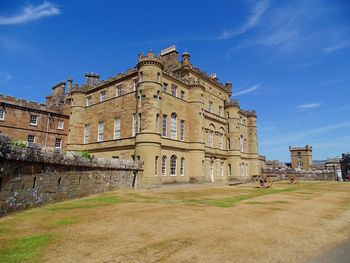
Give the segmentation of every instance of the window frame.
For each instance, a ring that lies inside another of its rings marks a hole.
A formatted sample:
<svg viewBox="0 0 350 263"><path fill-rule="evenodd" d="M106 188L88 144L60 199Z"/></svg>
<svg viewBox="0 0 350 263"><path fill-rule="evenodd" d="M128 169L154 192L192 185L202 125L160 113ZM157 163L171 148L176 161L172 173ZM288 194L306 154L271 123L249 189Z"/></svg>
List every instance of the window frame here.
<svg viewBox="0 0 350 263"><path fill-rule="evenodd" d="M34 135L28 134L27 139L28 143L35 143L36 139L36 136ZM31 142L30 138L33 138Z"/></svg>
<svg viewBox="0 0 350 263"><path fill-rule="evenodd" d="M28 124L35 126L39 125L38 124L38 115L30 114L30 123ZM33 121L32 123L33 117L35 120L35 124Z"/></svg>
<svg viewBox="0 0 350 263"><path fill-rule="evenodd" d="M176 155L172 155L170 159L170 176L176 176L177 174L177 159Z"/></svg>
<svg viewBox="0 0 350 263"><path fill-rule="evenodd" d="M0 116L0 120L5 120L5 116L6 114L5 109L0 109L0 114L1 112Z"/></svg>
<svg viewBox="0 0 350 263"><path fill-rule="evenodd" d="M55 142L54 146L57 150L58 149L62 148L62 139L60 138L55 138ZM58 143L59 141L59 145ZM58 145L60 146L57 146Z"/></svg>
<svg viewBox="0 0 350 263"><path fill-rule="evenodd" d="M107 91L106 90L102 90L101 92L100 90L100 102L102 102L106 100L107 96Z"/></svg>
<svg viewBox="0 0 350 263"><path fill-rule="evenodd" d="M85 124L84 127L84 139L83 137L84 144L88 144L89 142L89 134L90 126L89 124Z"/></svg>
<svg viewBox="0 0 350 263"><path fill-rule="evenodd" d="M114 119L114 137L115 141L116 139L120 139L121 137L121 119L122 118L118 117Z"/></svg>
<svg viewBox="0 0 350 263"><path fill-rule="evenodd" d="M104 121L99 121L98 124L98 131L97 142L102 142L104 139Z"/></svg>

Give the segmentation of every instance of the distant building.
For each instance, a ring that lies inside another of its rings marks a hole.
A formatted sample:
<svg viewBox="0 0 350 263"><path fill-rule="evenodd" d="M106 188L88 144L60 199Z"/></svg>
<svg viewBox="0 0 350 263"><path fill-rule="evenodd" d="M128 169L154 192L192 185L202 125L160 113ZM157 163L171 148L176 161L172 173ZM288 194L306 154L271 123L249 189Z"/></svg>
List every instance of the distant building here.
<svg viewBox="0 0 350 263"><path fill-rule="evenodd" d="M293 147L289 146L289 150L291 154L291 168L294 169L299 169L308 170L312 165L312 146L308 145L304 146L306 147Z"/></svg>
<svg viewBox="0 0 350 263"><path fill-rule="evenodd" d="M337 175L337 179L338 181L342 181L341 164L341 158L335 158L331 159L327 159L327 160L324 166L326 170L333 170Z"/></svg>
<svg viewBox="0 0 350 263"><path fill-rule="evenodd" d="M342 175L343 180L350 179L350 153L342 154L342 159L341 157L340 163Z"/></svg>

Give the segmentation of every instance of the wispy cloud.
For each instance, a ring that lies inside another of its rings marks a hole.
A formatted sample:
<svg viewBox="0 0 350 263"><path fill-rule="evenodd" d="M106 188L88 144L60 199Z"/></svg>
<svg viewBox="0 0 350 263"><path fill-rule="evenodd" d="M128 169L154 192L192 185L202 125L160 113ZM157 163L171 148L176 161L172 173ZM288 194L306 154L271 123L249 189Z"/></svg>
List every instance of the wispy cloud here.
<svg viewBox="0 0 350 263"><path fill-rule="evenodd" d="M224 30L218 38L219 39L229 39L244 33L248 31L258 25L260 20L262 16L265 12L269 4L269 0L263 0L258 2L257 2L251 10L249 16L245 22L238 28L231 30Z"/></svg>
<svg viewBox="0 0 350 263"><path fill-rule="evenodd" d="M304 104L297 106L297 109L304 109L317 108L321 106L321 103L307 103L309 104Z"/></svg>
<svg viewBox="0 0 350 263"><path fill-rule="evenodd" d="M12 75L9 73L5 71L0 71L0 83L3 84L11 80L12 79Z"/></svg>
<svg viewBox="0 0 350 263"><path fill-rule="evenodd" d="M43 2L42 4L37 6L33 6L29 5L23 8L19 14L12 16L0 16L0 25L10 25L21 24L42 18L61 14L61 10L55 5L49 2Z"/></svg>
<svg viewBox="0 0 350 263"><path fill-rule="evenodd" d="M268 140L264 141L262 141L262 145L266 146L271 145L282 145L280 144L288 145L288 144L297 142L298 144L302 139L311 137L312 136L335 130L339 130L341 128L349 128L350 126L350 122L342 122L340 123L324 126L317 128L298 133L286 134L282 136L269 141Z"/></svg>
<svg viewBox="0 0 350 263"><path fill-rule="evenodd" d="M327 53L331 53L344 48L350 47L350 41L343 41L343 42L327 47L323 49L323 52L329 54Z"/></svg>
<svg viewBox="0 0 350 263"><path fill-rule="evenodd" d="M257 84L249 88L239 90L235 93L232 94L235 96L241 95L245 94L250 93L257 90L259 87L259 85Z"/></svg>

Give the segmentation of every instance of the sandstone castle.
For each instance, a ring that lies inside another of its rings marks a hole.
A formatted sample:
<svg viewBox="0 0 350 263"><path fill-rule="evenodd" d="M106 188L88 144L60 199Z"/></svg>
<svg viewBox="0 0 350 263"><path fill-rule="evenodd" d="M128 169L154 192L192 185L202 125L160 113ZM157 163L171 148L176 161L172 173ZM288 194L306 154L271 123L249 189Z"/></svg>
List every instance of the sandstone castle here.
<svg viewBox="0 0 350 263"><path fill-rule="evenodd" d="M175 46L163 50L157 57L153 52L139 55L137 65L133 68L101 82L98 74L90 73L85 74L85 83L79 86L70 79L66 82L62 82L52 87L52 94L46 98L46 104L39 104L8 96L0 95L0 129L1 133L19 140L34 142L46 147L62 148L69 151L87 151L96 156L139 160L144 163L144 170L139 182L144 185L177 182L212 182L225 181L230 177L244 177L260 174L257 139L256 112L241 109L237 100L230 100L232 93L232 83L221 84L215 74L209 75L192 65L189 53L183 52L181 61Z"/></svg>

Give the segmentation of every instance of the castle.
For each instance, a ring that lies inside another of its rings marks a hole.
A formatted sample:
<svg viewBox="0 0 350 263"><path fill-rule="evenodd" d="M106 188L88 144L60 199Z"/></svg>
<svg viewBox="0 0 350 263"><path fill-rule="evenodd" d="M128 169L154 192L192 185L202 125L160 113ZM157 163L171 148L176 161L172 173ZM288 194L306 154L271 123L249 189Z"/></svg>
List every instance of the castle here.
<svg viewBox="0 0 350 263"><path fill-rule="evenodd" d="M164 50L157 57L153 52L139 55L136 67L101 82L98 74L90 73L85 74L85 83L79 86L70 79L54 86L51 95L47 97L45 106L6 96L0 97L0 129L2 133L19 139L38 143L44 146L62 148L69 151L88 151L95 156L139 160L144 163L144 170L140 180L141 185L150 185L177 182L216 182L225 181L230 177L244 177L260 174L257 138L256 111L241 110L238 100L230 100L232 93L232 83L221 84L215 74L209 75L192 65L189 52L184 52L179 62L177 49L173 46Z"/></svg>

